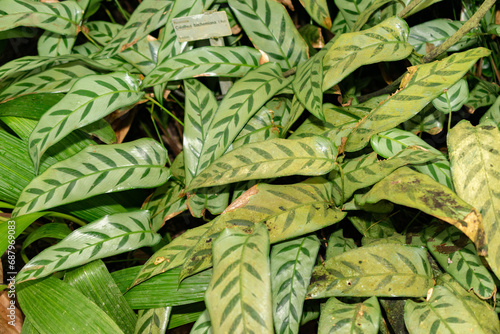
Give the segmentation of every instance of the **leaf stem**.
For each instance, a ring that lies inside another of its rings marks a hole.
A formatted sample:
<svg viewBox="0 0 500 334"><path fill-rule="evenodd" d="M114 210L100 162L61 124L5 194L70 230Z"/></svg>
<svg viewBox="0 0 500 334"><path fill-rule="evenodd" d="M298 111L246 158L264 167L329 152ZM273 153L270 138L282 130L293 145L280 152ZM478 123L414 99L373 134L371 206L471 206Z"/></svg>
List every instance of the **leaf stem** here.
<svg viewBox="0 0 500 334"><path fill-rule="evenodd" d="M85 227L87 223L86 222L75 217L70 215L57 212L51 212L46 216L52 217L56 217L65 219L77 224L83 227L84 225Z"/></svg>
<svg viewBox="0 0 500 334"><path fill-rule="evenodd" d="M180 124L184 127L184 123L181 121L174 115L168 110L159 103L154 99L146 95L145 97L150 101L159 107L163 110L170 116L174 119Z"/></svg>
<svg viewBox="0 0 500 334"><path fill-rule="evenodd" d="M82 26L81 33L93 44L101 50L102 48L98 43L93 40L87 32L88 30L87 28Z"/></svg>
<svg viewBox="0 0 500 334"><path fill-rule="evenodd" d="M405 18L407 14L408 14L415 8L419 5L426 0L413 0L402 10L401 11L397 16L401 18Z"/></svg>

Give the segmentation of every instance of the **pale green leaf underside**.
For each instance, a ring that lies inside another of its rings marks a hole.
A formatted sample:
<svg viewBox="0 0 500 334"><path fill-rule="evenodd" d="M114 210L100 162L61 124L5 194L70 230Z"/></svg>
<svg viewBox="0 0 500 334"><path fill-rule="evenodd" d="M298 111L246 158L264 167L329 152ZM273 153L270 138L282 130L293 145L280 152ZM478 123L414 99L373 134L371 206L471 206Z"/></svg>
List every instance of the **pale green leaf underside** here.
<svg viewBox="0 0 500 334"><path fill-rule="evenodd" d="M151 246L159 242L161 236L150 230L149 211L137 211L110 215L106 216L74 231L57 244L44 250L25 265L16 278L17 282L36 279L46 276L54 272L78 266L100 258L111 256L146 246Z"/></svg>
<svg viewBox="0 0 500 334"><path fill-rule="evenodd" d="M27 213L39 211L91 197L100 194L136 188L153 188L166 182L170 176L170 171L164 167L167 157L167 153L161 145L152 139L141 139L123 144L90 146L70 158L57 163L48 168L45 172L33 179L23 191L20 196L13 214L13 218Z"/></svg>
<svg viewBox="0 0 500 334"><path fill-rule="evenodd" d="M442 94L433 100L432 99L432 103L436 109L446 114L453 111L457 111L461 109L464 104L469 98L469 90L467 80L461 79L448 89Z"/></svg>

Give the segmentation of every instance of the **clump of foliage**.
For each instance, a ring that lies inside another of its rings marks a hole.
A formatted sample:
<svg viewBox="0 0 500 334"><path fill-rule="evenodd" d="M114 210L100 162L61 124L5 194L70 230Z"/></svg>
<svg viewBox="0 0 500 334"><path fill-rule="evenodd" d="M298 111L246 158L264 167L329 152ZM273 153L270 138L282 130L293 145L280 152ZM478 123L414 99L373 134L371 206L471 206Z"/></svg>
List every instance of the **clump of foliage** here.
<svg viewBox="0 0 500 334"><path fill-rule="evenodd" d="M2 253L17 254L16 261L4 262L8 272L16 271L16 296L24 316L23 333L67 333L75 331L107 333L160 333L192 323L191 333L296 333L306 324L307 332L412 333L500 333L495 304L500 266L500 113L497 24L494 1L466 1L451 9L435 0L392 1L304 0L301 4L268 0L142 0L132 12L100 0L41 2L30 0L3 0L0 12L0 35L5 57L26 39L37 40L37 55L17 57L0 66L0 203L5 212L0 228ZM172 24L173 19L213 11L225 11L233 35L181 43ZM8 237L11 225L15 225L15 243Z"/></svg>

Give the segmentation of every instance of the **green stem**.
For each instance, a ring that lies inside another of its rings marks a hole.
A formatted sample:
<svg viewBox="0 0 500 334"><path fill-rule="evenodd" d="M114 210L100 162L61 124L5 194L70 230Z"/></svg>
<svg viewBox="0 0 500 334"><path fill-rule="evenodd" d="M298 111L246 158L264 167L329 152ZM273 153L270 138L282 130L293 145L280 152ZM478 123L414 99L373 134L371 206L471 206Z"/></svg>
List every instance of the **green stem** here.
<svg viewBox="0 0 500 334"><path fill-rule="evenodd" d="M84 36L93 44L100 49L102 49L102 47L89 36L84 30L83 28L81 31Z"/></svg>
<svg viewBox="0 0 500 334"><path fill-rule="evenodd" d="M163 110L170 116L174 119L180 124L184 127L184 123L181 121L174 115L168 110L159 103L154 99L146 95L145 97L150 101L159 107Z"/></svg>
<svg viewBox="0 0 500 334"><path fill-rule="evenodd" d="M151 120L155 129L156 133L157 136L161 144L165 150L166 151L168 151L165 146L155 120L154 109L154 104L151 104L150 114L151 116ZM166 159L170 167L171 165L170 159Z"/></svg>
<svg viewBox="0 0 500 334"><path fill-rule="evenodd" d="M480 21L492 6L495 4L496 0L485 0L483 3L469 20L458 30L443 43L424 56L423 61L425 64L433 60L440 55L448 50L452 46L455 44L471 30L479 25Z"/></svg>
<svg viewBox="0 0 500 334"><path fill-rule="evenodd" d="M114 1L118 8L118 9L122 15L125 19L127 22L130 18L130 14L123 9L121 5L118 1L119 0L116 0Z"/></svg>
<svg viewBox="0 0 500 334"><path fill-rule="evenodd" d="M52 217L56 217L65 219L77 224L83 227L84 225L85 227L87 223L84 221L77 218L73 216L57 212L51 212L48 216Z"/></svg>
<svg viewBox="0 0 500 334"><path fill-rule="evenodd" d="M415 8L419 5L426 0L413 0L399 13L398 12L398 17L403 18L405 18L407 14L408 14Z"/></svg>

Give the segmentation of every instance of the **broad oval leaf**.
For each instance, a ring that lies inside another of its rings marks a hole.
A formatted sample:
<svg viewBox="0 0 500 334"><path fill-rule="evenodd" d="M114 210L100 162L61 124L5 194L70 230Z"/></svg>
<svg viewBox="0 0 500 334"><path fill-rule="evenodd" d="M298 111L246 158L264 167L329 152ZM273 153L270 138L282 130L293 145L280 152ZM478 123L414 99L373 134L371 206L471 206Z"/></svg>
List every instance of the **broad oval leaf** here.
<svg viewBox="0 0 500 334"><path fill-rule="evenodd" d="M56 56L70 54L76 40L76 36L69 36L51 32L46 30L39 39L38 42L38 56Z"/></svg>
<svg viewBox="0 0 500 334"><path fill-rule="evenodd" d="M425 296L428 289L433 286L432 270L427 258L427 251L422 247L410 246L392 243L359 247L327 260L324 264L314 268L307 296L309 298L320 298L338 296L355 296L360 297L381 296L394 297L398 296L417 297Z"/></svg>
<svg viewBox="0 0 500 334"><path fill-rule="evenodd" d="M268 55L270 60L279 63L283 69L291 69L308 58L308 49L307 45L300 35L283 5L273 0L229 0L228 3L238 20L256 48L263 51Z"/></svg>
<svg viewBox="0 0 500 334"><path fill-rule="evenodd" d="M448 141L453 180L457 194L464 200L476 207L483 217L483 224L488 244L488 251L487 260L496 276L500 276L500 244L498 227L500 223L500 176L498 172L500 165L500 154L498 150L498 144L500 140L500 132L497 126L485 125L472 126L468 121L462 121L451 130L448 136Z"/></svg>
<svg viewBox="0 0 500 334"><path fill-rule="evenodd" d="M125 72L117 72L104 75L87 76L78 80L66 96L44 114L30 136L29 143L30 154L37 171L40 158L45 151L52 145L74 130L94 122L106 116L118 108L131 105L139 101L144 93L138 90L138 80Z"/></svg>
<svg viewBox="0 0 500 334"><path fill-rule="evenodd" d="M284 139L272 139L262 142L247 144L230 151L215 161L189 183L188 190L203 187L226 184L245 180L262 179L292 175L323 175L335 168L336 147L326 138L317 136L292 140Z"/></svg>
<svg viewBox="0 0 500 334"><path fill-rule="evenodd" d="M442 94L433 100L432 99L432 103L436 109L446 114L450 112L457 111L461 109L464 104L469 98L469 90L467 81L465 79L461 79Z"/></svg>
<svg viewBox="0 0 500 334"><path fill-rule="evenodd" d="M390 97L371 112L368 116L358 123L349 136L347 141L346 148L346 152L353 152L361 149L366 146L371 136L378 133L392 128L404 121L409 119L425 107L431 101L463 77L468 70L479 58L487 56L492 52L484 48L476 48L461 53L457 53L442 60L433 62L428 64L420 65L410 67L407 76L408 81L404 88Z"/></svg>
<svg viewBox="0 0 500 334"><path fill-rule="evenodd" d="M2 8L0 11L0 31L6 30L21 26L33 26L59 34L72 35L77 35L78 30L78 26L83 17L83 10L75 1L49 3L27 0L2 0Z"/></svg>
<svg viewBox="0 0 500 334"><path fill-rule="evenodd" d="M259 61L261 57L261 53L257 50L246 46L232 47L205 46L205 47L197 48L175 56L166 58L154 68L144 80L142 86L148 87L174 80L184 79L201 76L241 77L251 70L259 66Z"/></svg>
<svg viewBox="0 0 500 334"><path fill-rule="evenodd" d="M438 183L429 177L414 171L406 167L402 167L397 170L379 182L367 193L358 199L359 204L369 203L374 204L384 199L394 203L418 209L457 227L474 242L479 251L479 255L486 256L486 246L487 242L484 228L483 227L484 222L478 210L465 202L450 189Z"/></svg>
<svg viewBox="0 0 500 334"><path fill-rule="evenodd" d="M427 300L421 303L417 303L411 300L407 300L404 309L404 317L407 328L412 328L412 333L416 334L445 332L452 333L477 333L481 334L486 333L482 328L481 325L470 311L463 304L455 294L444 286L437 285L429 292L431 293Z"/></svg>
<svg viewBox="0 0 500 334"><path fill-rule="evenodd" d="M308 236L306 237L280 243L272 247L271 255L271 275L273 302L274 325L276 333L298 333L302 314L303 305L309 282L319 249L320 244L319 239L315 236Z"/></svg>
<svg viewBox="0 0 500 334"><path fill-rule="evenodd" d="M150 219L148 211L137 211L110 215L106 216L74 231L57 244L42 251L23 267L16 277L16 281L20 283L24 281L37 279L49 275L55 271L59 271L88 263L94 260L122 253L142 247L155 245L162 237L150 229Z"/></svg>
<svg viewBox="0 0 500 334"><path fill-rule="evenodd" d="M158 308L154 308L143 310L139 310L138 314L138 318L135 329L134 334L147 334L166 333L168 326L169 319L172 311L172 307L162 307Z"/></svg>
<svg viewBox="0 0 500 334"><path fill-rule="evenodd" d="M272 314L270 269L269 260L269 236L265 224L256 224L253 229L253 233L248 234L237 228L225 229L213 244L214 262L214 272L207 291L205 300L210 316L214 333L246 333L250 332L259 333L273 333Z"/></svg>
<svg viewBox="0 0 500 334"><path fill-rule="evenodd" d="M13 212L13 218L27 213L39 211L84 199L100 194L136 188L151 188L161 185L167 181L170 176L170 171L164 166L167 158L167 153L161 145L152 139L140 139L133 142L123 144L90 146L76 154L70 158L57 163L51 166L43 173L32 180L26 187L21 194Z"/></svg>
<svg viewBox="0 0 500 334"><path fill-rule="evenodd" d="M376 297L372 297L366 300L362 303L350 304L343 303L333 297L326 301L325 305L322 305L318 331L320 333L352 333L375 334L379 333L379 323L382 317L379 303Z"/></svg>

